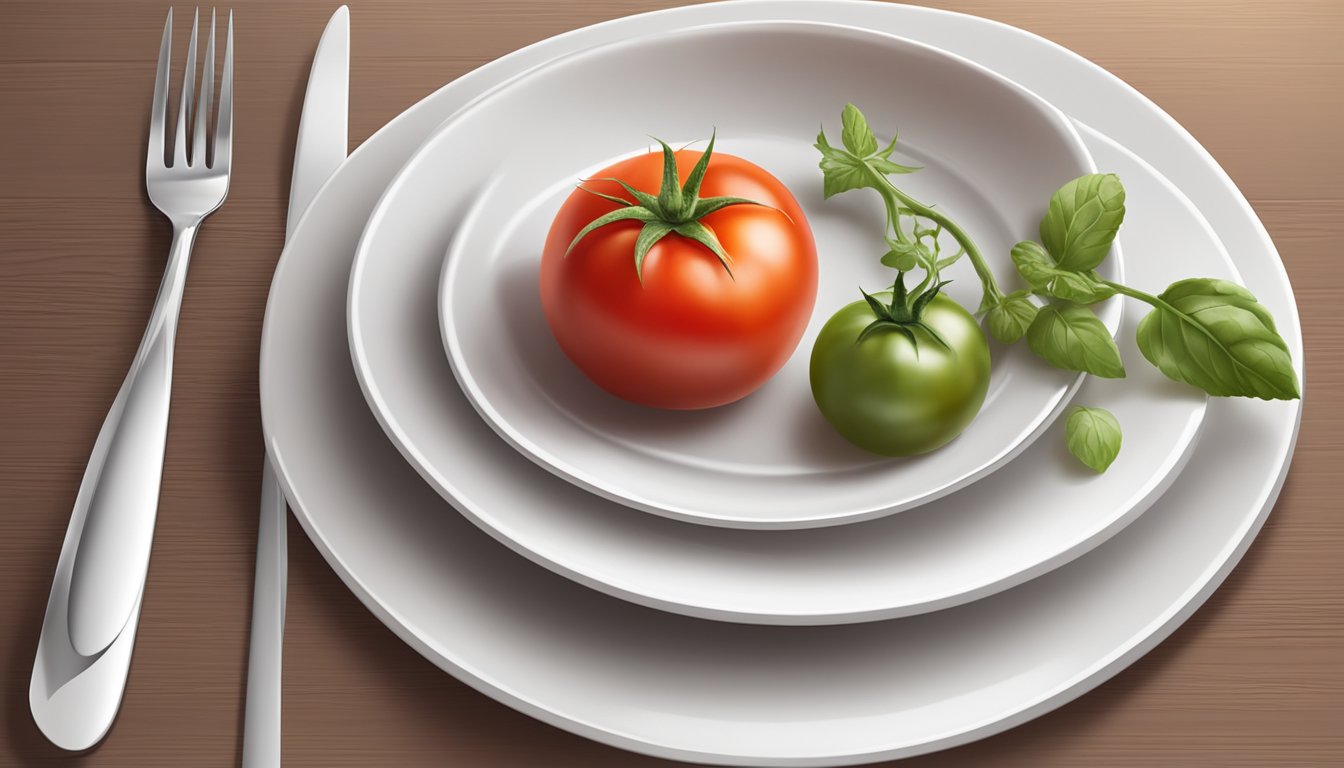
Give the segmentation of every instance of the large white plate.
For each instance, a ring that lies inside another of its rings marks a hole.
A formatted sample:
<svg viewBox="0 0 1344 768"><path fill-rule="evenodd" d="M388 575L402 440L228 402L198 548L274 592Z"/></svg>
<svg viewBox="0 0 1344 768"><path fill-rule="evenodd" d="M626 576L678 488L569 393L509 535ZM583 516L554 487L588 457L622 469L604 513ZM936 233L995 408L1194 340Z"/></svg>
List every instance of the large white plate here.
<svg viewBox="0 0 1344 768"><path fill-rule="evenodd" d="M991 599L915 618L840 627L770 628L688 619L607 598L511 556L459 515L447 514L439 497L402 461L365 408L338 328L347 286L342 269L351 257L364 215L405 158L454 108L507 75L576 47L672 26L755 17L815 18L876 26L972 54L1136 149L1191 195L1228 245L1240 272L1273 313L1296 358L1301 361L1301 336L1291 288L1264 230L1227 177L1183 130L1135 91L1072 53L1019 30L965 16L875 3L719 3L620 20L553 39L511 55L454 82L398 118L362 146L320 194L281 261L272 293L262 351L262 401L269 448L298 519L347 585L395 632L429 659L480 690L555 725L616 745L673 758L740 764L826 765L907 756L963 743L1013 726L1076 697L1134 661L1182 623L1225 578L1257 533L1281 486L1296 435L1301 403L1213 402L1201 452L1156 507L1092 555ZM480 451L510 451L484 443Z"/></svg>
<svg viewBox="0 0 1344 768"><path fill-rule="evenodd" d="M916 506L965 486L1011 460L1048 426L1076 389L1081 377L1040 363L1023 345L995 349L989 392L980 414L961 436L936 452L900 461L878 457L847 444L820 416L809 393L808 362L813 338L833 311L859 298L856 285L879 291L892 277L879 263L883 212L875 195L852 195L824 202L814 143L819 121L835 123L846 98L863 104L874 126L900 126L904 161L926 167L901 181L913 194L952 212L975 238L1002 281L1012 280L1010 247L1036 230L1050 194L1063 183L1096 168L1068 118L1030 93L968 61L898 37L837 25L776 22L705 26L600 45L539 68L458 113L398 174L368 221L351 276L349 317L351 348L366 397L404 453L431 478L455 473L448 420L456 405L432 402L452 397L426 349L412 349L403 336L435 311L412 299L439 271L448 240L478 198L457 249L470 257L448 260L442 316L450 358L467 397L510 445L561 477L611 500L680 520L738 528L806 528L865 520ZM820 267L818 300L804 338L785 367L757 392L733 405L697 412L662 411L631 405L599 390L563 357L537 311L539 252L555 210L576 184L655 133L680 142L706 134L716 124L724 151L752 159L790 186L816 237ZM696 84L693 106L647 86L647 72L675 60L679 79ZM965 258L946 273L951 296L973 308L979 301L979 283ZM1118 328L1122 304L1112 300L1101 311L1112 333ZM920 72L920 77L891 78L890 72ZM1118 275L1118 258L1102 267Z"/></svg>
<svg viewBox="0 0 1344 768"><path fill-rule="evenodd" d="M1091 549L1143 511L1175 478L1199 429L1206 398L1195 390L1171 383L1143 361L1132 345L1140 313L1130 312L1121 341L1131 365L1128 380L1086 382L1081 402L1111 408L1126 426L1124 455L1103 477L1087 471L1063 452L1062 428L999 471L964 490L899 515L824 530L740 531L707 528L636 513L537 472L522 458L479 449L492 438L454 382L437 345L432 299L435 260L390 258L370 260L382 289L365 293L364 316L382 318L362 340L379 349L384 365L377 378L401 383L399 400L385 399L384 427L426 458L421 471L436 489L474 521L525 556L590 586L639 603L696 616L756 623L807 624L854 622L912 614L956 605L1024 581ZM1103 169L1121 174L1130 193L1125 240L1141 252L1180 252L1181 260L1151 259L1133 269L1142 284L1163 284L1192 273L1236 279L1220 242L1181 194L1130 154L1083 127L1090 151ZM540 376L561 377L566 364L530 303L497 295L533 324L517 336L541 340L525 348L498 338L493 345L495 358L534 359ZM454 164L453 152L438 151L439 162L412 161L381 202L389 210L406 210L399 191L437 184L439 166ZM440 215L425 223L401 222L387 231L397 238L385 244L365 233L370 253L403 253L430 239L448 217ZM429 147L474 146L451 131L440 132ZM493 184L479 204L513 194ZM450 258L483 258L483 252L469 248ZM512 482L498 482L499 472L512 472ZM812 410L806 391L796 394Z"/></svg>

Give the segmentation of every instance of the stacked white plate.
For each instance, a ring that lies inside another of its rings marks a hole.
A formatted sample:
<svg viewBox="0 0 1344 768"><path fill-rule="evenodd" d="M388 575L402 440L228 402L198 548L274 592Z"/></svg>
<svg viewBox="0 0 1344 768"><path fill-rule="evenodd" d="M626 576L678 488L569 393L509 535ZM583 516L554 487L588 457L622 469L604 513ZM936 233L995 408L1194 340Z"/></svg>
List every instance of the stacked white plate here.
<svg viewBox="0 0 1344 768"><path fill-rule="evenodd" d="M823 203L812 136L848 100L863 106L876 126L900 126L904 151L928 169L908 178L911 191L955 210L1007 282L1009 245L1034 231L1044 201L1061 180L1097 170L1119 173L1128 191L1126 226L1106 269L1151 290L1191 275L1248 283L1274 316L1301 373L1301 333L1288 279L1264 230L1227 176L1185 131L1140 94L1077 55L1013 27L942 11L876 3L750 0L644 14L578 30L517 51L447 85L395 119L360 147L319 194L283 254L268 307L262 353L262 404L269 449L297 517L348 586L403 639L441 667L490 696L562 728L635 751L692 761L741 765L845 765L920 754L999 732L1079 696L1158 644L1214 590L1248 547L1280 491L1296 435L1301 403L1209 399L1142 364L1132 342L1139 315L1114 301L1099 308L1130 366L1126 381L1085 379L1041 366L1021 346L995 349L989 399L975 423L948 447L913 461L877 461L845 445L819 420L807 389L807 355L820 323L854 291L883 279L861 219L882 220L858 193ZM684 141L705 136L713 123L721 150L750 157L786 183L807 213L823 260L816 314L794 356L770 383L738 405L699 413L663 413L620 403L585 381L553 343L535 301L537 259L550 217L575 180L640 146L646 133ZM1072 400L1111 409L1126 427L1121 458L1100 477L1069 463L1056 417ZM695 96L649 87L650 74L670 65ZM954 282L954 297L973 307L975 279Z"/></svg>

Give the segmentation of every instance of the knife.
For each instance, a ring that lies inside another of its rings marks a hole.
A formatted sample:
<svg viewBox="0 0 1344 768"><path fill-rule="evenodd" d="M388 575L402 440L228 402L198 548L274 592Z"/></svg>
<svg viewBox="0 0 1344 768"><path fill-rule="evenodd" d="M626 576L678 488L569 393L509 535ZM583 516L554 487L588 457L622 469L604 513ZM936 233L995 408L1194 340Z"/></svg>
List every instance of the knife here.
<svg viewBox="0 0 1344 768"><path fill-rule="evenodd" d="M269 458L263 466L263 473L249 649L242 758L242 768L274 768L280 765L281 727L281 669L287 581L287 503ZM346 5L335 10L319 41L310 71L297 138L286 226L287 242L315 194L345 159L348 142L349 14Z"/></svg>

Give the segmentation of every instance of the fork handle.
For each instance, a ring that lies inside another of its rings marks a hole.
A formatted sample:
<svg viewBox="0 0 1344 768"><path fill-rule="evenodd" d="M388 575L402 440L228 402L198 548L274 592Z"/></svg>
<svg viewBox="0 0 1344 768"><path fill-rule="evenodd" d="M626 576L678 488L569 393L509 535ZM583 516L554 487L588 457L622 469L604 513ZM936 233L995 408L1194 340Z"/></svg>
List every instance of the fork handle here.
<svg viewBox="0 0 1344 768"><path fill-rule="evenodd" d="M85 505L85 521L72 565L69 599L68 628L73 649L82 656L96 656L113 643L128 620L144 585L150 555L166 441L175 335L191 250L200 221L189 223L176 222L167 267L144 335L128 373L103 424L81 482L75 508Z"/></svg>

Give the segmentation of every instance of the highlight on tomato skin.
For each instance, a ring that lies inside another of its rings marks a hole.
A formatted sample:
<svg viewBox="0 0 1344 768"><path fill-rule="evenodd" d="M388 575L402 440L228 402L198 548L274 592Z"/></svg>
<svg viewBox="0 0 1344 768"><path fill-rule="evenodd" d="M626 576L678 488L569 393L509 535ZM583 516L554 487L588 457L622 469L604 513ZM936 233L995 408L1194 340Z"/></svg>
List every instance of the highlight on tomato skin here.
<svg viewBox="0 0 1344 768"><path fill-rule="evenodd" d="M705 151L666 149L622 160L594 174L566 199L553 221L542 251L539 295L547 322L564 353L594 384L629 402L665 409L704 409L731 403L753 393L782 367L800 342L816 300L818 267L814 238L800 205L780 180L744 158L714 152L712 139ZM664 183L664 167L670 158L677 168L675 190ZM641 207L633 192L663 201Z"/></svg>

